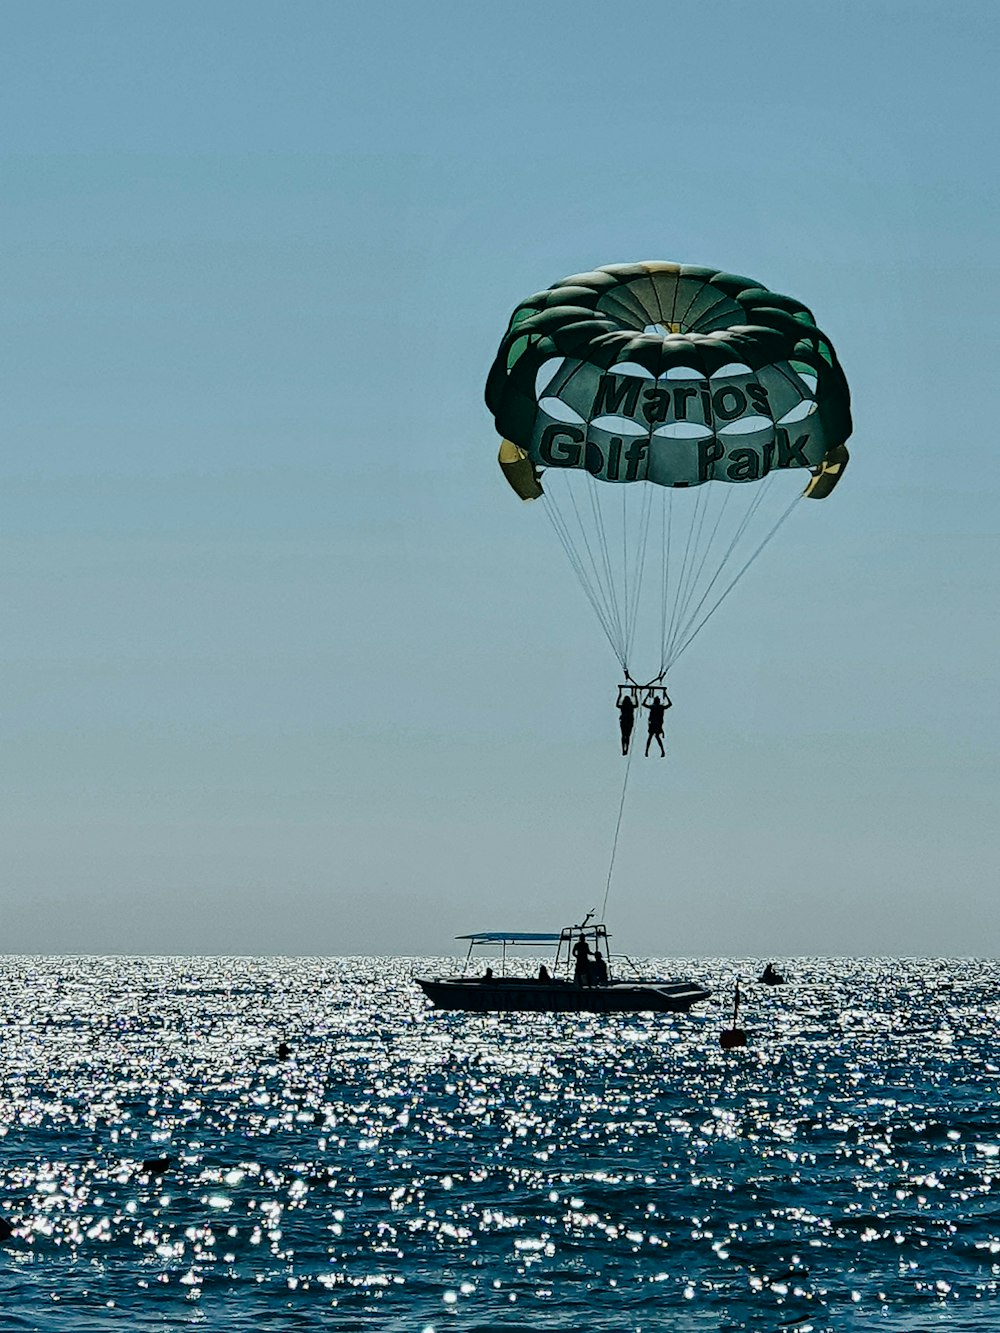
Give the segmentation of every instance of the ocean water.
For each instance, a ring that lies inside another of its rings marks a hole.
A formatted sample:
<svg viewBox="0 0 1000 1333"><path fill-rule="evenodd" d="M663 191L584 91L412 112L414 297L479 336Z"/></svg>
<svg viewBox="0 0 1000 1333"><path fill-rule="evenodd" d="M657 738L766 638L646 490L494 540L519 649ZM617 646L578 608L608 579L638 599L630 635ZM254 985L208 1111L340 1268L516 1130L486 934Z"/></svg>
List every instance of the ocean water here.
<svg viewBox="0 0 1000 1333"><path fill-rule="evenodd" d="M1000 1134L999 963L974 961L796 960L786 988L747 987L747 1050L722 1052L717 1035L728 1023L733 976L753 977L759 961L663 962L663 971L718 985L720 994L687 1016L467 1016L432 1012L410 977L442 959L0 959L0 1211L14 1229L0 1249L0 1327L6 1330L312 1329L476 1333L497 1330L679 1331L982 1330L1000 1328ZM142 1170L142 1161L169 1155L163 1176Z"/></svg>

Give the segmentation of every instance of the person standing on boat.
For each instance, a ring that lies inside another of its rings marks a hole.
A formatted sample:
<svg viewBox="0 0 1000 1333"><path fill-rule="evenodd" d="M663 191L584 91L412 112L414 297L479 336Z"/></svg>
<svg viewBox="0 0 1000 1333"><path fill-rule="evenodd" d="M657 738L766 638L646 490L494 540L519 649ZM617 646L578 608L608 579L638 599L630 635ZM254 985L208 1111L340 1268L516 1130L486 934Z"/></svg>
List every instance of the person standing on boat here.
<svg viewBox="0 0 1000 1333"><path fill-rule="evenodd" d="M581 934L576 941L572 951L575 959L574 980L575 985L584 986L590 984L590 947L586 938Z"/></svg>
<svg viewBox="0 0 1000 1333"><path fill-rule="evenodd" d="M642 706L649 711L647 740L644 754L648 757L651 742L656 739L662 757L666 757L663 741L664 718L665 710L673 706L664 688L661 699L659 694L648 694Z"/></svg>
<svg viewBox="0 0 1000 1333"><path fill-rule="evenodd" d="M609 976L607 963L603 957L601 952L598 948L594 953L594 957L591 969L592 985L604 985L608 983Z"/></svg>
<svg viewBox="0 0 1000 1333"><path fill-rule="evenodd" d="M635 720L635 702L631 694L626 692L623 698L620 690L618 701L616 705L620 715L621 746L623 756L628 754L630 742Z"/></svg>

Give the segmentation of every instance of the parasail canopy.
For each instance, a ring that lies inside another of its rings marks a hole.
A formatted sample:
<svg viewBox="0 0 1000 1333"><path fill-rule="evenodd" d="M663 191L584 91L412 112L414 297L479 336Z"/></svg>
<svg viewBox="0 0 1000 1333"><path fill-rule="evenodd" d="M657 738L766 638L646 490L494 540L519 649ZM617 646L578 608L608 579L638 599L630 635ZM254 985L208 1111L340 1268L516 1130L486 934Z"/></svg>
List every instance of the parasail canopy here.
<svg viewBox="0 0 1000 1333"><path fill-rule="evenodd" d="M647 262L576 274L520 303L510 321L487 381L486 399L502 438L499 463L515 491L524 499L544 498L545 510L624 670L629 672L636 631L651 614L659 622L657 677L681 654L787 516L801 492L773 491L777 476L804 468L812 474L803 494L825 499L849 461L845 443L851 432L849 389L835 353L808 308L747 278L687 265ZM659 567L655 578L646 577L650 559Z"/></svg>

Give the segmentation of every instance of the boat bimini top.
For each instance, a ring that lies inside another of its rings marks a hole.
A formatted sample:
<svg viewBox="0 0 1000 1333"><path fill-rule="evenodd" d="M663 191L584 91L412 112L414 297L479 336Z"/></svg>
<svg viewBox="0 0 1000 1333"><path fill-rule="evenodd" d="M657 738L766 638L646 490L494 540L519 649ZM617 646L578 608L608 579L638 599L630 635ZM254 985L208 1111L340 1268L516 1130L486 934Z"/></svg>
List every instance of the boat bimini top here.
<svg viewBox="0 0 1000 1333"><path fill-rule="evenodd" d="M530 947L535 946L555 946L554 968L572 970L573 944L582 937L595 949L603 948L609 964L608 943L608 932L602 923L590 923L590 913L582 924L568 927L558 932L484 931L460 935L456 939L470 942L465 964L467 969L477 946L501 946L501 971L506 975L507 951L508 946Z"/></svg>
<svg viewBox="0 0 1000 1333"><path fill-rule="evenodd" d="M470 934L457 936L459 940L469 940L474 945L490 943L495 944L511 943L529 945L533 944L542 945L554 944L559 942L561 938L560 933L517 932L478 932Z"/></svg>

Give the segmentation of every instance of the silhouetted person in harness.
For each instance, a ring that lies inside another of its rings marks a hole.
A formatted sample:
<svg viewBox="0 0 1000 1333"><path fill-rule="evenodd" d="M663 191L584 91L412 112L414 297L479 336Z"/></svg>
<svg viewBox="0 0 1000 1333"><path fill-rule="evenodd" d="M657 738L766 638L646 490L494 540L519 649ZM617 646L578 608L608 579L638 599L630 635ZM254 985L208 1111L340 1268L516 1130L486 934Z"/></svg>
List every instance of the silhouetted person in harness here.
<svg viewBox="0 0 1000 1333"><path fill-rule="evenodd" d="M621 743L623 756L628 754L630 742L635 720L635 702L630 693L625 693L623 698L620 690L617 706L620 716Z"/></svg>
<svg viewBox="0 0 1000 1333"><path fill-rule="evenodd" d="M673 705L664 689L661 700L659 694L647 695L647 699L642 705L649 711L648 726L648 735L644 754L648 756L651 742L656 739L662 757L666 757L663 740L664 715L666 710Z"/></svg>

